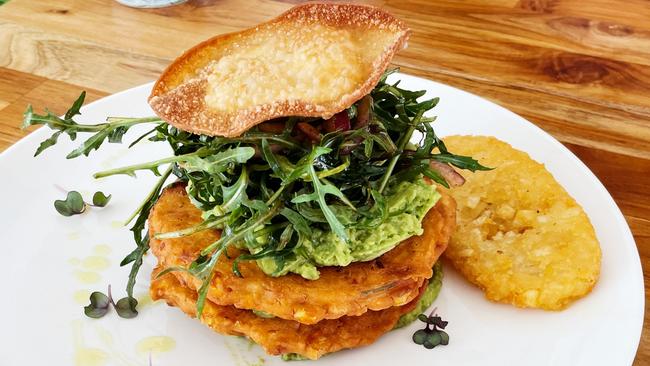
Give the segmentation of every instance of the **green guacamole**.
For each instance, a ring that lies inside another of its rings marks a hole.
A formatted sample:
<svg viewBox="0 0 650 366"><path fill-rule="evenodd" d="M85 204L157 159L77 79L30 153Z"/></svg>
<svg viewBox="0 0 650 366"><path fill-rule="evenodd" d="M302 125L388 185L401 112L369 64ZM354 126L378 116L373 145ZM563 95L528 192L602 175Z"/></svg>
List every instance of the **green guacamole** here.
<svg viewBox="0 0 650 366"><path fill-rule="evenodd" d="M271 314L267 312L259 310L252 309L252 312L256 315L263 318L274 318L274 315Z"/></svg>
<svg viewBox="0 0 650 366"><path fill-rule="evenodd" d="M441 264L438 261L433 268L433 275L430 279L426 289L415 308L411 311L401 316L394 328L397 329L408 325L417 319L418 315L422 313L427 309L428 309L438 296L442 285L443 273Z"/></svg>
<svg viewBox="0 0 650 366"><path fill-rule="evenodd" d="M271 258L265 258L257 261L258 266L268 275L277 276L285 275L290 272L296 273L307 279L316 280L319 276L318 266L346 266L353 262L372 260L391 250L402 241L412 236L423 234L422 221L425 215L436 203L440 197L434 185L426 184L422 179L418 179L413 182L406 181L390 187L386 191L386 205L388 212L388 217L382 222L375 226L361 229L357 228L346 228L349 239L347 243L330 231L314 230L310 237L302 237L301 241L291 257L284 263L284 267L279 272L275 260ZM349 209L336 211L337 217L342 218L342 222L349 222L356 219L354 210Z"/></svg>
<svg viewBox="0 0 650 366"><path fill-rule="evenodd" d="M309 359L299 354L295 353L290 353L286 354L282 354L281 356L282 360L287 361L298 361L309 360Z"/></svg>

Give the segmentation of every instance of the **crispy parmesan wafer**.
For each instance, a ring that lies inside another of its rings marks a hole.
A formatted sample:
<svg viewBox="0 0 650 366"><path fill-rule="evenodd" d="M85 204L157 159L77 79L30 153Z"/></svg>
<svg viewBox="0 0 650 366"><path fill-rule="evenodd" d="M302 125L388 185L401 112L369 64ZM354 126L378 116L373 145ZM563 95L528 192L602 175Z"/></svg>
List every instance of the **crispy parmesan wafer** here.
<svg viewBox="0 0 650 366"><path fill-rule="evenodd" d="M524 153L493 137L473 136L452 136L444 139L446 146L456 154L472 156L483 165L496 168L492 171L472 173L465 171L460 172L466 179L465 184L450 191L458 204L458 225L445 255L464 276L483 290L488 299L512 304L521 307L532 307L558 311L591 291L599 277L601 258L601 251L592 226L584 211L543 166Z"/></svg>
<svg viewBox="0 0 650 366"><path fill-rule="evenodd" d="M379 337L394 328L400 317L414 308L419 299L415 298L409 304L380 311L369 311L360 316L346 316L336 319L322 321L313 325L305 325L292 320L259 317L249 310L238 309L233 306L218 305L210 301L206 301L201 320L205 325L222 334L246 336L264 348L267 353L274 355L295 353L311 359L316 359L325 354L349 348L358 347L373 343ZM150 289L151 297L155 300L164 299L169 305L177 307L191 317L196 317L196 301L197 295L195 291L182 285L175 276L168 274L152 281ZM426 286L427 280L418 291L420 295ZM156 269L151 277L155 278L160 269Z"/></svg>
<svg viewBox="0 0 650 366"><path fill-rule="evenodd" d="M212 282L208 292L208 300L221 305L233 305L239 308L260 310L281 318L295 320L305 324L313 324L324 319L334 319L346 315L360 315L369 310L379 310L406 304L416 297L423 281L431 277L433 265L444 250L455 224L455 203L449 195L443 194L441 200L428 212L423 221L424 234L407 239L392 250L374 260L366 262L356 262L344 267L321 267L319 280L309 280L292 273L279 277L269 277L253 262L242 262L239 267L243 277L239 277L232 272L232 264L237 253L234 248L229 253L229 257L222 255L216 265ZM220 233L216 230L200 232L186 237L162 240L154 238L154 234L175 231L201 223L201 211L189 201L183 184L176 184L165 189L149 216L150 246L162 267L178 266L187 268L203 248L218 239ZM172 272L184 285L195 290L201 286L201 281L186 272Z"/></svg>
<svg viewBox="0 0 650 366"><path fill-rule="evenodd" d="M409 31L403 23L380 9L364 5L332 4L307 4L295 7L271 21L240 32L221 35L208 40L192 48L172 63L159 78L152 91L149 102L154 111L168 123L183 130L199 134L233 137L264 121L282 116L329 117L345 109L370 92L396 52L405 47Z"/></svg>

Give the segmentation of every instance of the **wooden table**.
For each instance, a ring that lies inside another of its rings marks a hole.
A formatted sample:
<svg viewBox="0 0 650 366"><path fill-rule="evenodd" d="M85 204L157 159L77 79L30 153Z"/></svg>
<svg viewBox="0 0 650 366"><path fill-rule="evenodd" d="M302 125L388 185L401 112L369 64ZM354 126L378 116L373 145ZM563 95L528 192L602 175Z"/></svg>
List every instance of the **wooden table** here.
<svg viewBox="0 0 650 366"><path fill-rule="evenodd" d="M553 135L585 162L607 187L624 213L636 239L648 288L650 272L650 2L641 0L499 0L373 1L407 22L414 32L408 47L393 60L404 71L464 89L494 101L525 117ZM0 151L26 134L18 128L26 104L31 102L38 111L47 106L60 115L83 88L91 100L156 79L163 68L185 49L216 34L244 29L280 13L298 1L272 1L200 0L169 8L154 10L134 10L108 0L60 0L53 2L26 0L11 0L0 8ZM650 363L650 334L647 316L636 362L639 366Z"/></svg>

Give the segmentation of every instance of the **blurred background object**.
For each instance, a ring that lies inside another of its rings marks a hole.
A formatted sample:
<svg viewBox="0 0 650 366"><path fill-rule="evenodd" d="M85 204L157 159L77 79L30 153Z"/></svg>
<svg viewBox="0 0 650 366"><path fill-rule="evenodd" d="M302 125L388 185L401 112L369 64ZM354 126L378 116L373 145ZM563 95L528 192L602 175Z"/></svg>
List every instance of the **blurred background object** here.
<svg viewBox="0 0 650 366"><path fill-rule="evenodd" d="M188 0L114 0L119 3L130 7L139 8L161 8L180 4L185 2Z"/></svg>

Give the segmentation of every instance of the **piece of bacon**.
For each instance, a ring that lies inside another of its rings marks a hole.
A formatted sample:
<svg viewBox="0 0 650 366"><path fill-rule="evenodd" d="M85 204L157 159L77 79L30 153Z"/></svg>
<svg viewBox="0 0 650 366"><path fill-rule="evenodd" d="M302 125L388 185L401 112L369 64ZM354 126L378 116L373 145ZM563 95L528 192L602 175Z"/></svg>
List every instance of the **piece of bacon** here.
<svg viewBox="0 0 650 366"><path fill-rule="evenodd" d="M454 186L455 187L464 185L465 179L450 166L446 164L437 161L431 160L429 164L431 168L437 172L448 182L450 186Z"/></svg>
<svg viewBox="0 0 650 366"><path fill-rule="evenodd" d="M355 122L353 128L358 129L367 125L370 119L370 114L372 101L372 97L369 95L364 96L361 100L357 106L357 114Z"/></svg>
<svg viewBox="0 0 650 366"><path fill-rule="evenodd" d="M301 122L296 124L296 126L300 132L301 132L311 141L315 143L320 142L321 138L321 134L320 133L315 127L310 124L306 122Z"/></svg>
<svg viewBox="0 0 650 366"><path fill-rule="evenodd" d="M269 121L259 124L258 127L260 131L265 132L277 134L279 134L283 132L285 127L285 123L286 122L274 120L276 121L271 120L273 121Z"/></svg>
<svg viewBox="0 0 650 366"><path fill-rule="evenodd" d="M348 131L351 127L350 120L346 109L343 111L338 113L329 119L323 122L323 127L326 132L331 132L339 130L342 131Z"/></svg>

